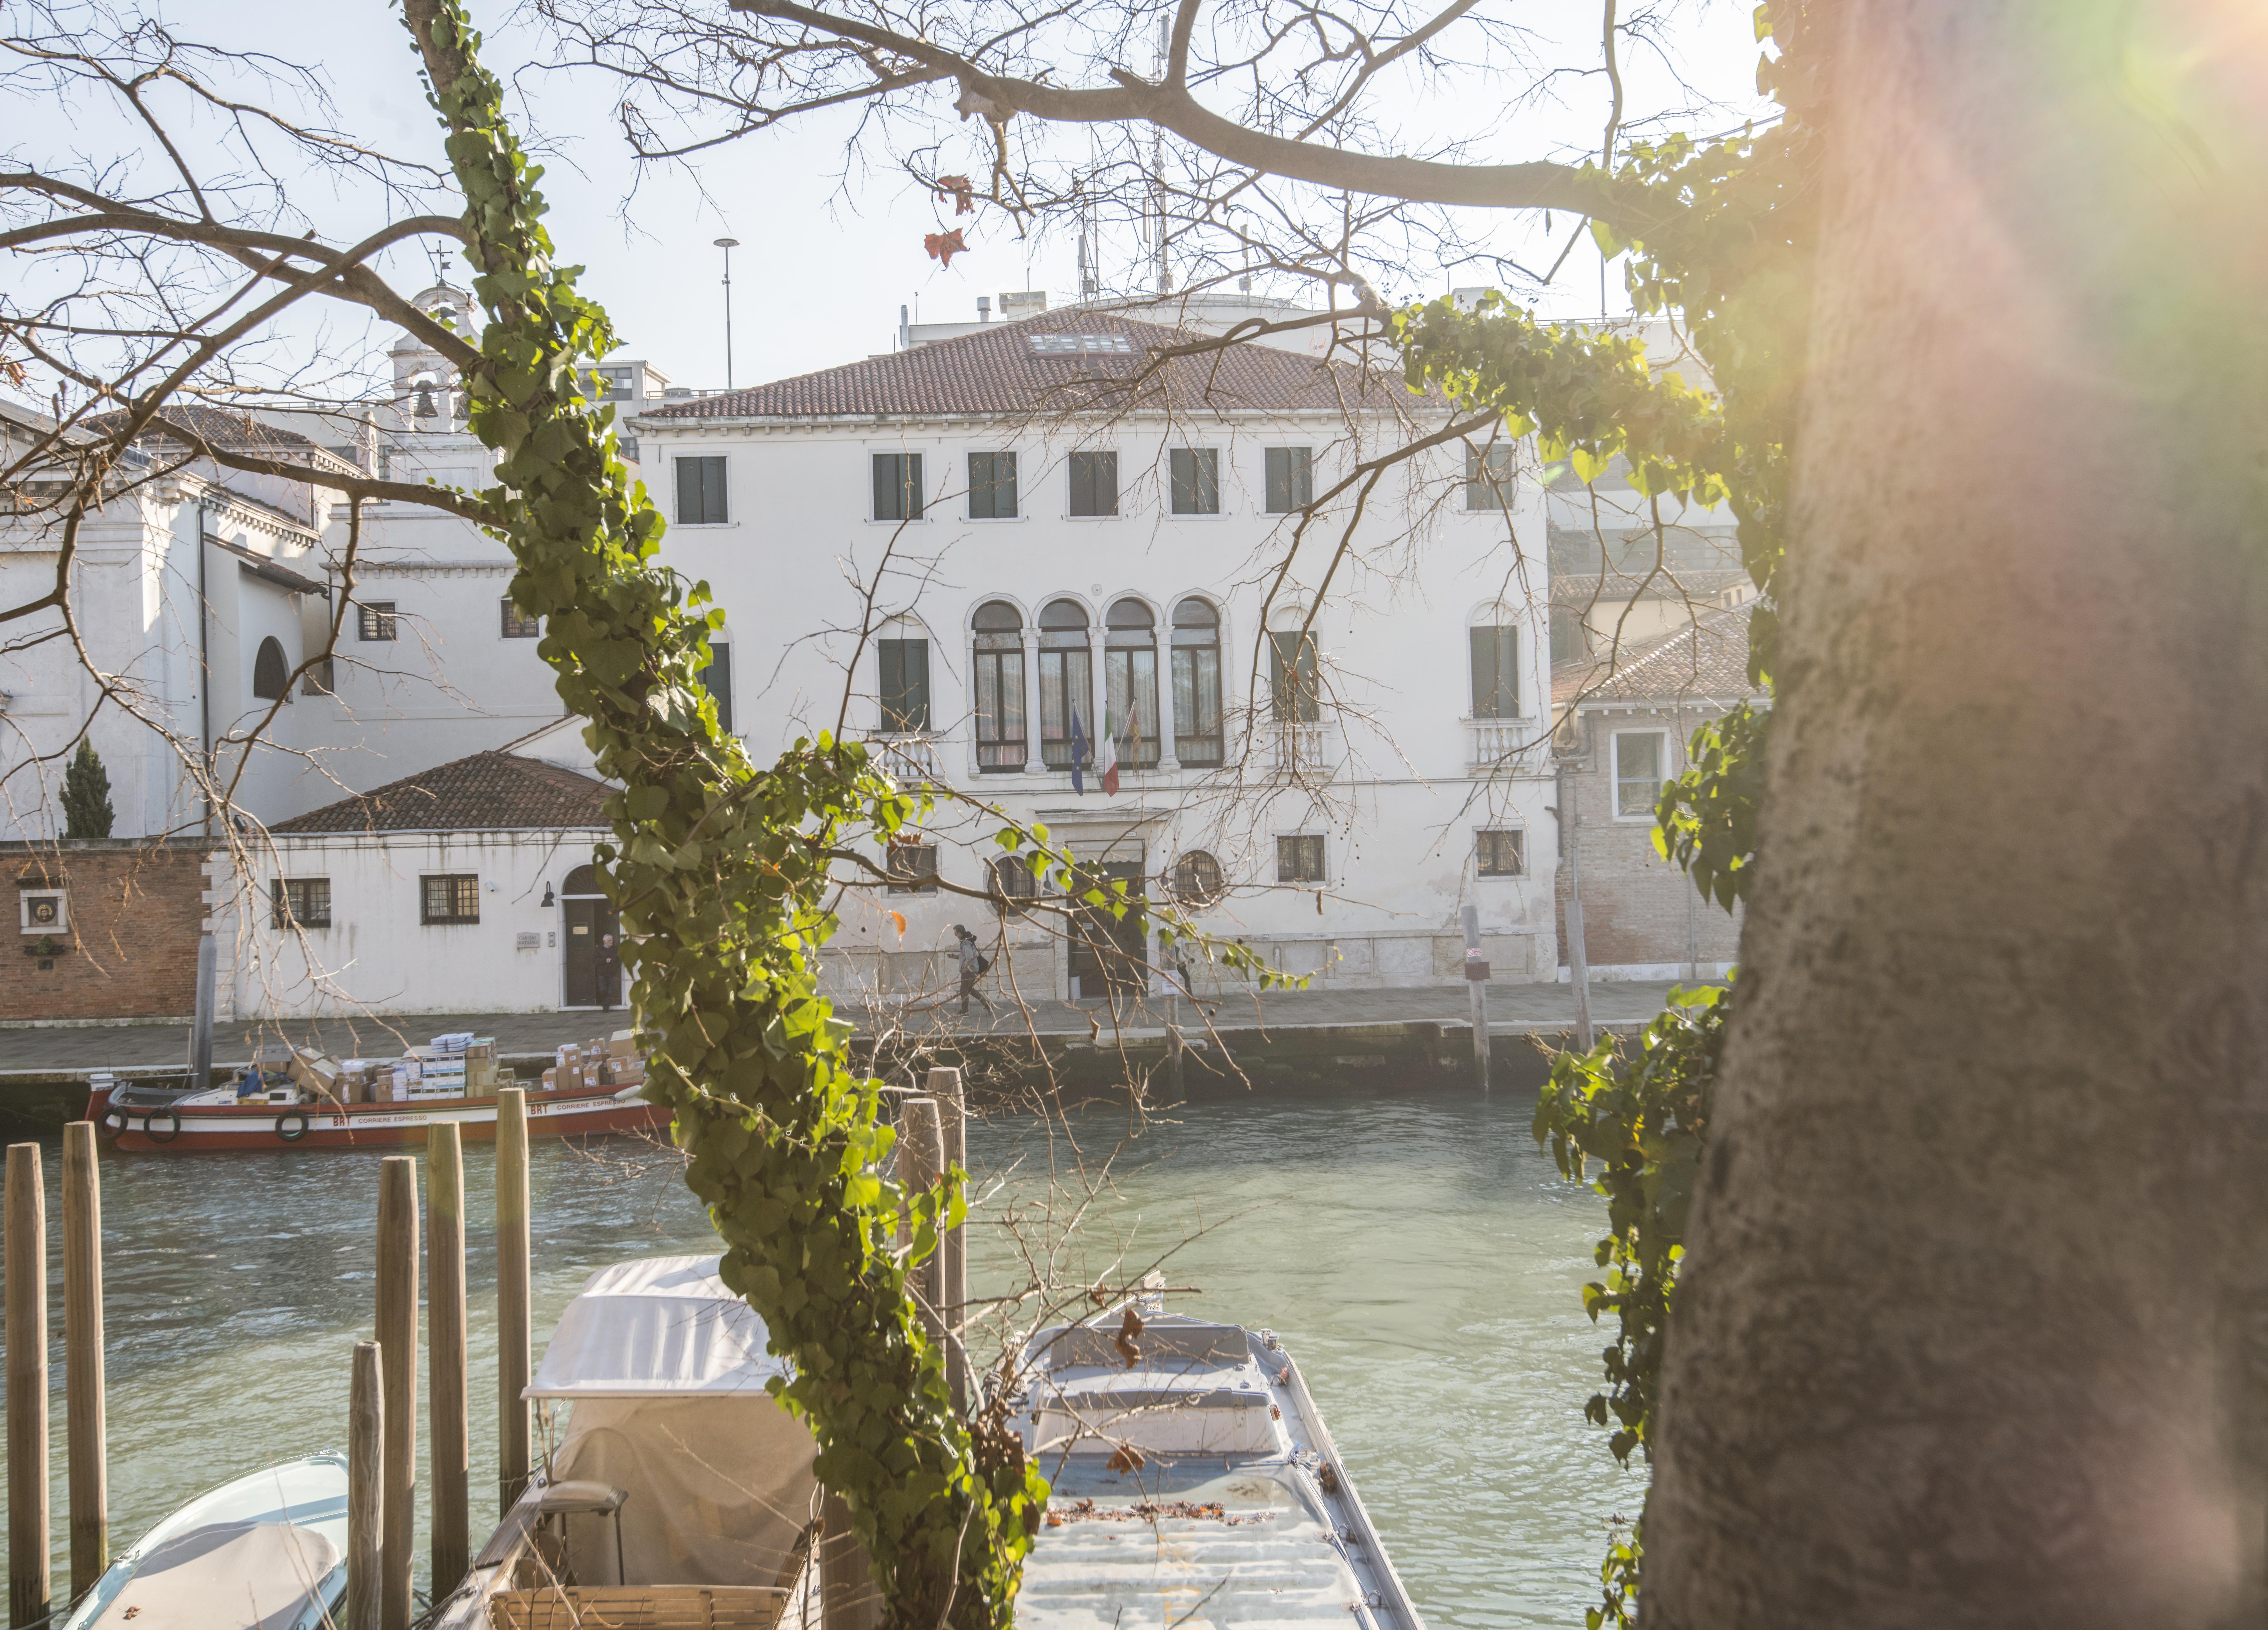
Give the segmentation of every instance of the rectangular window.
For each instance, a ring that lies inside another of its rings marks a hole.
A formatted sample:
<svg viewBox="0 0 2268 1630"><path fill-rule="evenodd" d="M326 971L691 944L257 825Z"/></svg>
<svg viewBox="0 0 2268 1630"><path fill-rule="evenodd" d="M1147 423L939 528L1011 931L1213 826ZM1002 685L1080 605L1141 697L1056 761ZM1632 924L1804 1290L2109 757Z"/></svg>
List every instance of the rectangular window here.
<svg viewBox="0 0 2268 1630"><path fill-rule="evenodd" d="M273 880L272 926L279 929L295 926L310 928L327 927L331 925L330 886L328 878L279 878Z"/></svg>
<svg viewBox="0 0 2268 1630"><path fill-rule="evenodd" d="M501 637L506 638L536 638L541 635L541 622L540 617L523 616L512 600L507 597L500 601Z"/></svg>
<svg viewBox="0 0 2268 1630"><path fill-rule="evenodd" d="M1220 508L1218 449L1208 448L1170 450L1169 461L1172 513L1175 514L1219 514Z"/></svg>
<svg viewBox="0 0 2268 1630"><path fill-rule="evenodd" d="M882 454L872 455L873 520L895 521L922 520L924 512L922 454Z"/></svg>
<svg viewBox="0 0 2268 1630"><path fill-rule="evenodd" d="M1269 513L1286 513L1305 508L1313 502L1312 449L1306 447L1266 448L1265 453L1265 509Z"/></svg>
<svg viewBox="0 0 2268 1630"><path fill-rule="evenodd" d="M711 660L700 676L709 695L715 699L719 729L729 735L733 730L731 645L725 641L711 641L709 647Z"/></svg>
<svg viewBox="0 0 2268 1630"><path fill-rule="evenodd" d="M1018 517L1017 454L1012 452L972 453L968 454L968 514L971 519L1013 519Z"/></svg>
<svg viewBox="0 0 2268 1630"><path fill-rule="evenodd" d="M887 860L887 892L894 894L935 894L938 872L936 847L932 845L907 841L894 841L888 845Z"/></svg>
<svg viewBox="0 0 2268 1630"><path fill-rule="evenodd" d="M1073 517L1107 517L1119 514L1117 453L1114 450L1071 453L1069 461L1069 513Z"/></svg>
<svg viewBox="0 0 2268 1630"><path fill-rule="evenodd" d="M1516 877L1524 875L1524 831L1516 830L1480 830L1477 834L1476 852L1478 874L1484 877Z"/></svg>
<svg viewBox="0 0 2268 1630"><path fill-rule="evenodd" d="M479 878L473 874L445 874L421 876L421 922L425 925L476 924L479 919Z"/></svg>
<svg viewBox="0 0 2268 1630"><path fill-rule="evenodd" d="M1271 702L1276 720L1286 723L1314 722L1320 718L1320 696L1315 644L1312 635L1303 636L1295 631L1270 633L1270 677Z"/></svg>
<svg viewBox="0 0 2268 1630"><path fill-rule="evenodd" d="M725 524L728 518L726 495L726 460L722 456L677 458L677 523L683 525Z"/></svg>
<svg viewBox="0 0 2268 1630"><path fill-rule="evenodd" d="M396 601L362 601L357 607L357 638L364 642L391 642L398 639Z"/></svg>
<svg viewBox="0 0 2268 1630"><path fill-rule="evenodd" d="M931 728L929 676L929 645L925 639L886 639L879 640L880 675L880 691L881 730L895 734L926 732Z"/></svg>
<svg viewBox="0 0 2268 1630"><path fill-rule="evenodd" d="M1517 628L1511 625L1486 625L1469 628L1473 719L1515 719L1521 717L1517 659Z"/></svg>
<svg viewBox="0 0 2268 1630"><path fill-rule="evenodd" d="M1619 818L1650 818L1662 784L1667 778L1667 736L1664 732L1618 732L1612 739L1616 815Z"/></svg>
<svg viewBox="0 0 2268 1630"><path fill-rule="evenodd" d="M1501 443L1484 450L1468 446L1465 509L1471 512L1506 510L1510 507L1513 484L1513 446Z"/></svg>
<svg viewBox="0 0 2268 1630"><path fill-rule="evenodd" d="M1278 837L1277 840L1277 870L1278 881L1289 883L1320 883L1326 881L1324 864L1324 837L1321 834Z"/></svg>

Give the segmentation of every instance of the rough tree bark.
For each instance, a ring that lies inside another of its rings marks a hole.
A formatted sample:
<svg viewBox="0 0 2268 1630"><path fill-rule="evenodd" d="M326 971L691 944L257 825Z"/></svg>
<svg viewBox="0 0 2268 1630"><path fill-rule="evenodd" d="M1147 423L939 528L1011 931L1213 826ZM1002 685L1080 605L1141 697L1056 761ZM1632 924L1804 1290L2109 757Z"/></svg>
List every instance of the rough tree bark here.
<svg viewBox="0 0 2268 1630"><path fill-rule="evenodd" d="M1643 1612L1648 1630L2262 1623L2262 1121L2268 1114L2268 944L2263 905L2268 755L2268 26L2257 0L1847 0L1822 85L1831 153L1812 365L1799 446L1781 687L1744 973L1665 1374Z"/></svg>

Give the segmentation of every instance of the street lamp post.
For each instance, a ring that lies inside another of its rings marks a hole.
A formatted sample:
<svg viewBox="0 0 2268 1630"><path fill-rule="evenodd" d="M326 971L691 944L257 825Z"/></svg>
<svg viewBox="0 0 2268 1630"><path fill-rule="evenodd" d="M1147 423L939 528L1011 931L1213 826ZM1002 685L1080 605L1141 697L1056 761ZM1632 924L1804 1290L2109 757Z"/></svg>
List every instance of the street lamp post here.
<svg viewBox="0 0 2268 1630"><path fill-rule="evenodd" d="M725 321L726 376L726 389L733 387L733 356L730 255L731 249L739 246L739 240L728 236L713 240L715 246L725 250L725 267L723 283L725 296Z"/></svg>

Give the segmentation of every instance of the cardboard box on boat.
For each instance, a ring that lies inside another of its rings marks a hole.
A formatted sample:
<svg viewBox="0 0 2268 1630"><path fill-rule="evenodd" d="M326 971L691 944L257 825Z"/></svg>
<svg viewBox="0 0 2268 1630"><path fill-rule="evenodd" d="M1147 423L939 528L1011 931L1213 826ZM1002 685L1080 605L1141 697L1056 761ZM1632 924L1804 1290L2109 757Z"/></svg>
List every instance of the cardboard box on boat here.
<svg viewBox="0 0 2268 1630"><path fill-rule="evenodd" d="M608 1040L607 1050L609 1055L617 1058L630 1058L637 1056L634 1036L634 1032L629 1029L615 1031Z"/></svg>
<svg viewBox="0 0 2268 1630"><path fill-rule="evenodd" d="M285 1073L289 1079L302 1088L326 1096L336 1097L340 1092L341 1066L338 1061L327 1056L294 1047L285 1066Z"/></svg>
<svg viewBox="0 0 2268 1630"><path fill-rule="evenodd" d="M497 1064L492 1056L483 1057L468 1054L464 1078L467 1093L472 1095L492 1095L497 1084Z"/></svg>
<svg viewBox="0 0 2268 1630"><path fill-rule="evenodd" d="M541 1091L549 1092L556 1090L557 1067L548 1067L542 1072L541 1081Z"/></svg>

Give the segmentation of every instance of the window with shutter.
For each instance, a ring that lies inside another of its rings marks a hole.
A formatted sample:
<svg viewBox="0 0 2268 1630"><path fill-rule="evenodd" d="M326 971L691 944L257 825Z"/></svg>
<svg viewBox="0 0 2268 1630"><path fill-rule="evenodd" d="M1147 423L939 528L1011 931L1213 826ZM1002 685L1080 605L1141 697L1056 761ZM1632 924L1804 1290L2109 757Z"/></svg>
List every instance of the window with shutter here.
<svg viewBox="0 0 2268 1630"><path fill-rule="evenodd" d="M722 455L676 459L679 524L687 525L725 524L728 519L726 499L726 461Z"/></svg>
<svg viewBox="0 0 2268 1630"><path fill-rule="evenodd" d="M710 696L715 699L719 729L729 734L733 730L731 645L729 642L718 640L709 643L711 660L701 675L702 682Z"/></svg>
<svg viewBox="0 0 2268 1630"><path fill-rule="evenodd" d="M1468 446L1465 508L1469 512L1498 511L1509 508L1513 487L1513 446L1504 443L1484 450Z"/></svg>
<svg viewBox="0 0 2268 1630"><path fill-rule="evenodd" d="M1472 717L1476 719L1513 719L1521 717L1517 656L1517 627L1511 625L1479 625L1469 629L1470 645Z"/></svg>
<svg viewBox="0 0 2268 1630"><path fill-rule="evenodd" d="M1220 513L1219 451L1212 448L1170 449L1169 464L1172 513L1182 515Z"/></svg>
<svg viewBox="0 0 2268 1630"><path fill-rule="evenodd" d="M1313 501L1312 449L1306 447L1274 447L1264 450L1266 513L1286 513L1307 507Z"/></svg>
<svg viewBox="0 0 2268 1630"><path fill-rule="evenodd" d="M968 514L971 519L1012 520L1018 517L1017 454L1011 451L968 454Z"/></svg>
<svg viewBox="0 0 2268 1630"><path fill-rule="evenodd" d="M1293 632L1270 632L1270 691L1275 718L1280 722L1314 722L1320 717L1320 697L1315 643L1313 637Z"/></svg>
<svg viewBox="0 0 2268 1630"><path fill-rule="evenodd" d="M900 453L874 454L872 458L873 519L880 522L923 520L924 510L922 454Z"/></svg>
<svg viewBox="0 0 2268 1630"><path fill-rule="evenodd" d="M1114 450L1071 453L1069 460L1070 514L1074 517L1112 517L1119 513L1117 454Z"/></svg>
<svg viewBox="0 0 2268 1630"><path fill-rule="evenodd" d="M901 734L925 732L931 728L928 640L913 638L887 638L878 641L880 671L880 699L882 731Z"/></svg>

